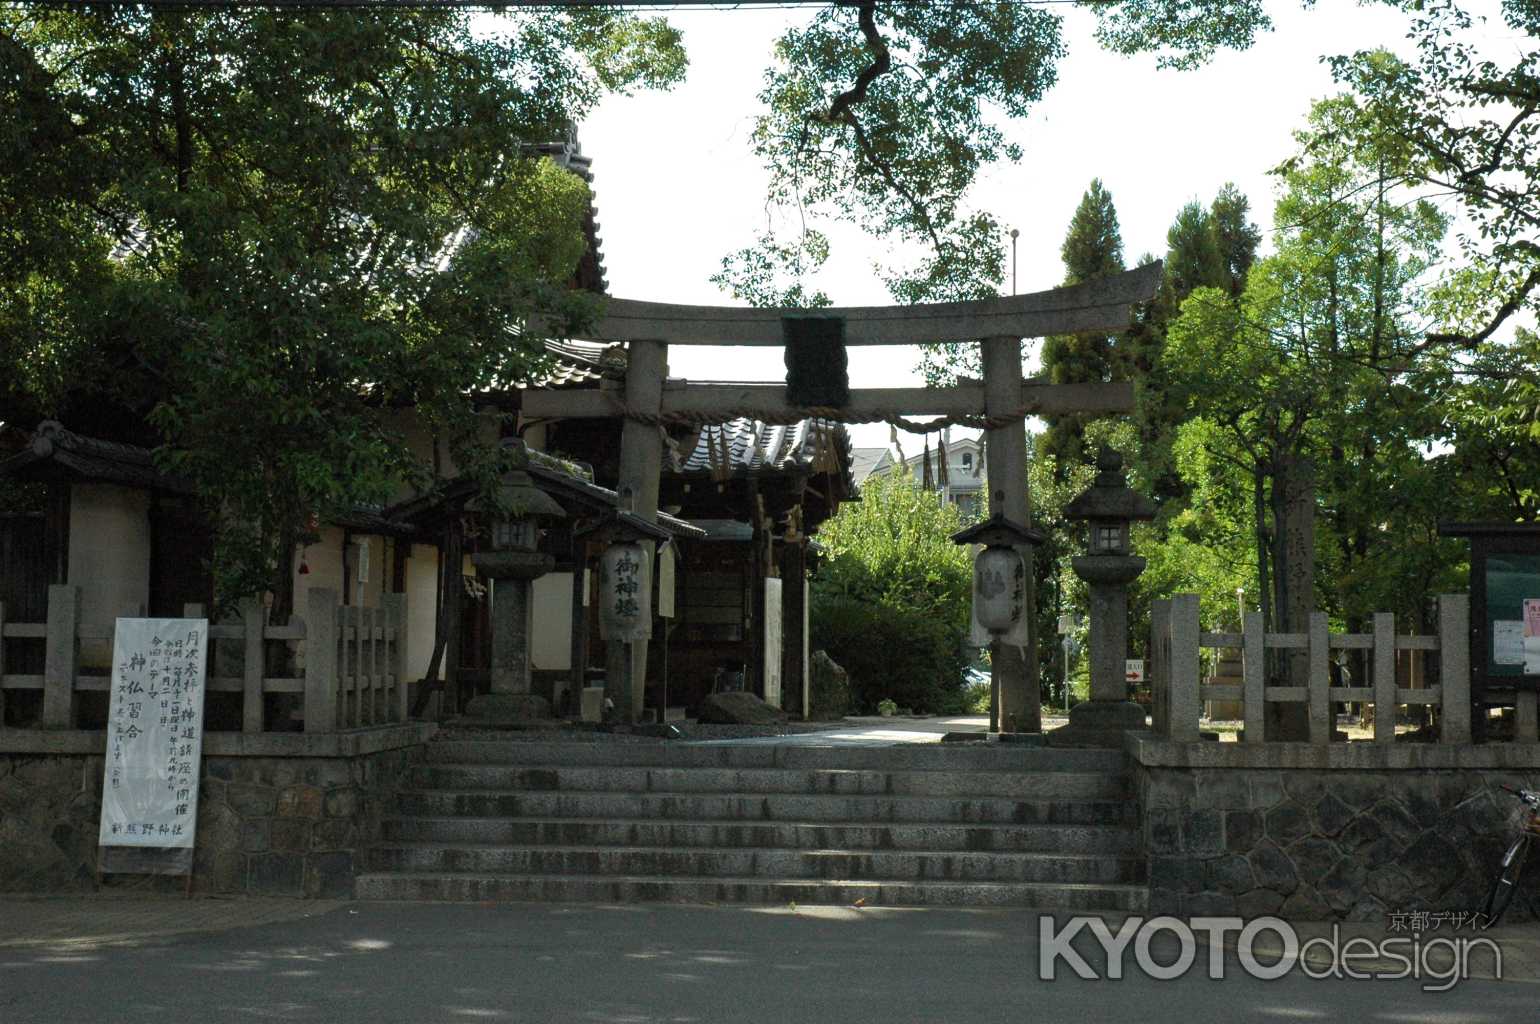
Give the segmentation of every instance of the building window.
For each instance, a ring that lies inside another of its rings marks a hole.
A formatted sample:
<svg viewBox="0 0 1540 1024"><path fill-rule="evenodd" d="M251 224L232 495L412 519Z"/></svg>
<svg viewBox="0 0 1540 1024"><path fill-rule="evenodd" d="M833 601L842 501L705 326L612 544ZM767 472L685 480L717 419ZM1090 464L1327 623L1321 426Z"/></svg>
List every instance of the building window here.
<svg viewBox="0 0 1540 1024"><path fill-rule="evenodd" d="M963 469L971 468L972 464L972 454L968 452L963 452L961 458L961 462Z"/></svg>

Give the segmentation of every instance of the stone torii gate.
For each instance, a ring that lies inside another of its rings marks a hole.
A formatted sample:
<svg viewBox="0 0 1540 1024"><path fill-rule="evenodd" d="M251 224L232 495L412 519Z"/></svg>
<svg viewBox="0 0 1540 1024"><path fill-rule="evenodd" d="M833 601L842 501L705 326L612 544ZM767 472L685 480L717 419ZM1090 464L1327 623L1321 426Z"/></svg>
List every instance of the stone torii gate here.
<svg viewBox="0 0 1540 1024"><path fill-rule="evenodd" d="M1134 409L1133 386L1127 382L1056 385L1022 378L1022 338L1048 335L1117 332L1128 326L1130 306L1153 299L1161 281L1162 265L1158 262L1124 273L1073 286L1004 298L903 306L804 308L736 308L611 299L589 340L626 344L628 355L624 388L587 391L525 390L520 413L531 418L624 417L618 491L630 493L636 515L656 523L662 455L661 426L714 424L742 416L783 424L814 416L844 422L891 422L919 433L949 424L984 428L991 512L1028 527L1031 516L1026 474L1025 416L1046 413L1119 413ZM750 385L667 381L668 345L786 345L789 323L813 319L836 325L829 346L979 342L984 380L940 388L849 389L835 405L795 404L782 384ZM1030 618L1023 647L994 643L991 729L1041 731L1035 643ZM606 690L623 719L634 721L640 716L648 642L610 645ZM1033 608L1031 549L1025 548L1028 609ZM932 415L940 418L920 425L902 418L907 415Z"/></svg>

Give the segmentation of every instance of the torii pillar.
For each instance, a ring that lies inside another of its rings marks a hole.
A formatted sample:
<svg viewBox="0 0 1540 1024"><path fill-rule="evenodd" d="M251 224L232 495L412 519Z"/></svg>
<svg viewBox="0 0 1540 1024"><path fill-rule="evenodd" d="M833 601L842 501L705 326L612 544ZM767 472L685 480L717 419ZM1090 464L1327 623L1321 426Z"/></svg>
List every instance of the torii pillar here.
<svg viewBox="0 0 1540 1024"><path fill-rule="evenodd" d="M991 706L991 729L1003 732L1041 733L1041 702L1037 676L1034 567L1032 547L1028 545L1016 548L1026 567L1024 646L998 641L991 642L992 692L996 699ZM986 434L986 458L990 497L990 514L1003 514L1005 518L1023 527L1031 527L1024 418L1018 416L1002 427L989 429ZM981 344L986 417L1016 414L1022 407L1021 339L1011 336L986 338Z"/></svg>
<svg viewBox="0 0 1540 1024"><path fill-rule="evenodd" d="M1133 410L1133 386L1127 382L1058 385L1021 379L1021 338L1124 330L1131 305L1151 300L1158 290L1163 267L1157 262L1124 273L1043 292L994 299L884 307L833 307L816 310L819 317L843 320L845 345L889 345L982 342L985 381L944 388L851 389L842 410L856 417L890 418L896 409L915 415L1014 417L1014 421L987 432L990 490L1003 492L998 508L1021 526L1030 527L1024 414L1067 412L1110 413ZM808 317L809 310L674 305L612 298L591 339L629 345L624 403L634 415L671 414L713 423L727 415L769 418L808 415L809 409L791 404L782 385L699 384L664 390L668 344L785 346L785 320ZM1033 631L1029 620L1024 644L998 647L993 665L1000 696L996 726L1006 731L1039 732L1041 715ZM619 487L630 491L633 513L656 523L662 445L656 424L627 419L623 426ZM522 394L522 413L530 418L614 417L615 395L604 390L529 390ZM648 644L635 641L630 659L611 651L609 693L622 720L639 717ZM1029 570L1028 601L1032 601L1031 551L1021 552Z"/></svg>
<svg viewBox="0 0 1540 1024"><path fill-rule="evenodd" d="M623 421L617 493L631 495L631 511L651 524L657 522L662 453L660 427L628 418ZM606 696L613 702L617 720L633 723L641 719L649 643L646 639L628 643L609 639L606 664ZM667 343L653 340L634 340L629 342L624 394L627 407L636 412L653 415L660 413L667 368ZM643 586L652 587L657 546L651 541L643 541L646 562Z"/></svg>

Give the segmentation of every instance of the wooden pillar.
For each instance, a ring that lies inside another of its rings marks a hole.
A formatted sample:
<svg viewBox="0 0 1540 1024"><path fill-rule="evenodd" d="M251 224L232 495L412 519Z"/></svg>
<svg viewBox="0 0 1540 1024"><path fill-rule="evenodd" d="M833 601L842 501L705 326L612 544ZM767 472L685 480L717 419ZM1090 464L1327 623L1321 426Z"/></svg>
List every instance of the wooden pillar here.
<svg viewBox="0 0 1540 1024"><path fill-rule="evenodd" d="M440 718L446 720L459 715L461 706L460 673L463 657L461 646L461 623L464 594L463 569L463 532L458 515L453 515L448 524L442 569L444 586L442 606L445 642L442 697L440 704Z"/></svg>
<svg viewBox="0 0 1540 1024"><path fill-rule="evenodd" d="M662 443L658 425L640 422L627 418L622 429L618 491L630 493L632 511L649 522L657 522ZM628 360L624 393L627 406L635 412L655 415L660 411L663 385L667 372L667 344L661 341L631 341L628 346ZM607 681L607 694L614 703L617 716L621 721L634 722L640 718L645 687L648 640L630 643L628 680ZM654 569L655 543L645 541L645 578L642 585L650 587ZM619 653L612 651L607 664L618 664ZM611 648L622 646L620 641L610 640Z"/></svg>
<svg viewBox="0 0 1540 1024"><path fill-rule="evenodd" d="M1002 732L1041 732L1041 710L1036 649L1035 594L1032 548L1018 549L1026 564L1025 614L1027 618L1022 647L997 641L991 645L992 685L998 704L991 716ZM1027 464L1024 417L986 432L987 471L991 514L999 511L1019 525L1029 527L1031 520L1027 488ZM1022 406L1021 342L1018 337L993 337L981 342L986 416L1016 413Z"/></svg>
<svg viewBox="0 0 1540 1024"><path fill-rule="evenodd" d="M796 717L807 718L809 702L806 621L806 540L785 545L782 558L783 600L782 635L784 652L782 666L783 708Z"/></svg>
<svg viewBox="0 0 1540 1024"><path fill-rule="evenodd" d="M570 706L572 715L580 717L582 691L585 685L588 651L588 632L589 628L586 581L587 565L587 546L585 541L574 538L571 545L572 579L572 601L569 674Z"/></svg>

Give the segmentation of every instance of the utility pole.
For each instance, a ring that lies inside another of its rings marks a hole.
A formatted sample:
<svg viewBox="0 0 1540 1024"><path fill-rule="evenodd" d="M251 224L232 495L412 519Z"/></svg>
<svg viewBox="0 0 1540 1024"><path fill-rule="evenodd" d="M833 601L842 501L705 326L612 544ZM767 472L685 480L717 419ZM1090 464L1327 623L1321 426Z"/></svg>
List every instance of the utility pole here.
<svg viewBox="0 0 1540 1024"><path fill-rule="evenodd" d="M1014 228L1009 231L1011 242L1011 294L1014 296L1017 292L1017 242L1020 233L1018 229Z"/></svg>

